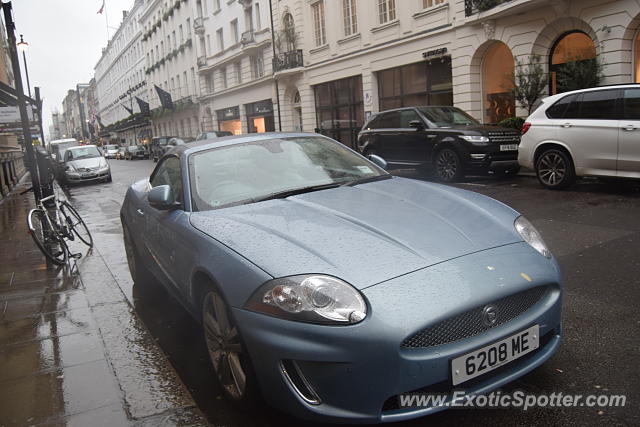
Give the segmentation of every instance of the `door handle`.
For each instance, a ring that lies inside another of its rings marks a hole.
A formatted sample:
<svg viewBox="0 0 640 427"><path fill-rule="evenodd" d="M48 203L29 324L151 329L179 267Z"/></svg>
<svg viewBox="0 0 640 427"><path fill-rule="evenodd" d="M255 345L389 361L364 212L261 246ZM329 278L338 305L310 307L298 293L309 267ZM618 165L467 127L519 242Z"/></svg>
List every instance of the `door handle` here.
<svg viewBox="0 0 640 427"><path fill-rule="evenodd" d="M144 213L142 209L137 209L136 212L138 215L143 216L144 216Z"/></svg>
<svg viewBox="0 0 640 427"><path fill-rule="evenodd" d="M561 126L564 128L568 128L572 127L572 124L570 123L565 123Z"/></svg>
<svg viewBox="0 0 640 427"><path fill-rule="evenodd" d="M636 129L635 126L630 124L625 127L622 128L626 131L632 131Z"/></svg>

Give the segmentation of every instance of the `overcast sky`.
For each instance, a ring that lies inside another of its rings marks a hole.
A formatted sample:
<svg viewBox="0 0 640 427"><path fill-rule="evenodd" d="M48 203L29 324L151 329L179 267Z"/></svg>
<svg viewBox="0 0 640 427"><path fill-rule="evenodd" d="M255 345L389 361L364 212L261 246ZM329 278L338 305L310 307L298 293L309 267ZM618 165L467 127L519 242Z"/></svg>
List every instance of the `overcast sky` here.
<svg viewBox="0 0 640 427"><path fill-rule="evenodd" d="M16 24L16 39L22 33L29 46L27 53L27 63L32 91L34 86L40 86L44 104L45 136L51 123L51 112L56 109L62 112L62 101L68 90L75 88L76 83L88 83L94 74L94 67L101 56L101 50L107 43L107 27L104 14L96 14L102 5L102 0L13 0L14 19ZM131 8L134 0L106 0L106 10L109 26L109 35L113 35L122 20L122 11ZM26 82L24 78L24 66L21 56L20 61L26 93Z"/></svg>

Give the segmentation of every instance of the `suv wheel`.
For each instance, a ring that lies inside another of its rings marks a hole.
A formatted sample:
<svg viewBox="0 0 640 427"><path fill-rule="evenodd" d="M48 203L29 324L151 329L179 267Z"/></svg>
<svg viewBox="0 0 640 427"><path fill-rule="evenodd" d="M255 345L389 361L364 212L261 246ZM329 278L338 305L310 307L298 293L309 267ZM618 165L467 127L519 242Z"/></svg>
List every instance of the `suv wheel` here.
<svg viewBox="0 0 640 427"><path fill-rule="evenodd" d="M536 163L536 172L539 182L544 186L550 189L563 189L569 187L575 180L575 171L573 163L569 155L565 152L554 148L550 148L542 152Z"/></svg>
<svg viewBox="0 0 640 427"><path fill-rule="evenodd" d="M458 154L453 149L445 148L437 152L435 159L435 173L438 180L444 182L454 182L458 180L463 176L462 163Z"/></svg>

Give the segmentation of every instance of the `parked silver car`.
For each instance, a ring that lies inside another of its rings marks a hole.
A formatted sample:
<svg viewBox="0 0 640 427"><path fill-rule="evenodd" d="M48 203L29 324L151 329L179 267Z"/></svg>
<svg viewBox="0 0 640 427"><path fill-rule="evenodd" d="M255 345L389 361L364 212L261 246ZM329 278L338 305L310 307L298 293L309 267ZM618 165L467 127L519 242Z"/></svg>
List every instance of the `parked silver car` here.
<svg viewBox="0 0 640 427"><path fill-rule="evenodd" d="M560 189L569 187L578 176L596 176L630 178L640 178L640 84L629 84L586 89L559 94L544 99L542 105L525 121L518 157L519 165L535 170L541 184L550 189Z"/></svg>
<svg viewBox="0 0 640 427"><path fill-rule="evenodd" d="M102 155L95 145L85 145L68 148L65 152L64 163L63 168L64 180L67 184L102 180L108 182L112 182L110 167L106 159Z"/></svg>

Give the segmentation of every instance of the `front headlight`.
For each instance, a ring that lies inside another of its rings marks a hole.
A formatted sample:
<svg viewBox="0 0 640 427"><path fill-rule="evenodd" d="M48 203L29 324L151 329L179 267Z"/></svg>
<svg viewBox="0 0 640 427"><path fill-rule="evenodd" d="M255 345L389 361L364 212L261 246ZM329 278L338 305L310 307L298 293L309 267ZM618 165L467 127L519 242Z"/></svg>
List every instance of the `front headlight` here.
<svg viewBox="0 0 640 427"><path fill-rule="evenodd" d="M360 322L366 317L367 307L362 295L353 287L347 283L334 277L323 275L298 275L268 281L257 290L245 305L247 309L287 319L305 322L329 324L352 324Z"/></svg>
<svg viewBox="0 0 640 427"><path fill-rule="evenodd" d="M540 234L534 226L523 216L520 216L515 220L514 225L517 232L518 232L525 242L529 243L534 249L547 258L551 258L551 253L548 249Z"/></svg>
<svg viewBox="0 0 640 427"><path fill-rule="evenodd" d="M461 135L460 138L475 145L488 145L486 144L490 141L487 136L477 135Z"/></svg>

